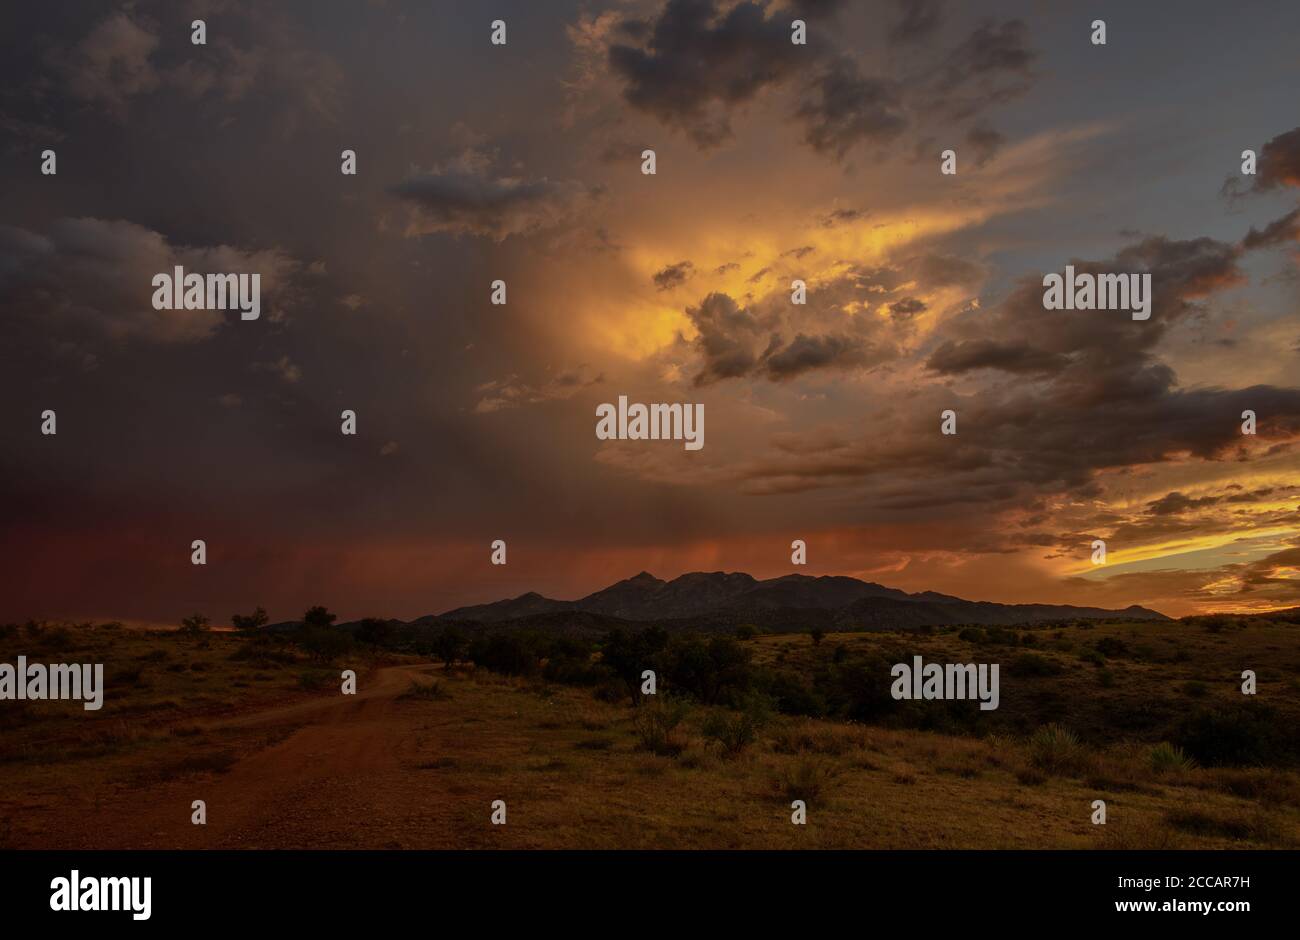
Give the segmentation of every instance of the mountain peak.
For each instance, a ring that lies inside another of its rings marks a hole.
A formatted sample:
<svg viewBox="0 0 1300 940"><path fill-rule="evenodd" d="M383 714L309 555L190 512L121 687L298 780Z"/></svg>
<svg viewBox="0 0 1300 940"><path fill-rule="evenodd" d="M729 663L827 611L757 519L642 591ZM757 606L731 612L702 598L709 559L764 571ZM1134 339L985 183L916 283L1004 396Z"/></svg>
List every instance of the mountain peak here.
<svg viewBox="0 0 1300 940"><path fill-rule="evenodd" d="M1003 604L971 601L930 591L913 594L847 576L789 574L761 581L744 572L691 571L666 582L644 570L575 601L556 601L532 592L507 600L449 611L442 617L489 622L563 613L586 613L635 621L743 617L798 622L818 617L844 630L947 624L1010 624L1083 617L1128 616L1138 619L1165 620L1163 614L1135 605L1121 611L1048 604Z"/></svg>

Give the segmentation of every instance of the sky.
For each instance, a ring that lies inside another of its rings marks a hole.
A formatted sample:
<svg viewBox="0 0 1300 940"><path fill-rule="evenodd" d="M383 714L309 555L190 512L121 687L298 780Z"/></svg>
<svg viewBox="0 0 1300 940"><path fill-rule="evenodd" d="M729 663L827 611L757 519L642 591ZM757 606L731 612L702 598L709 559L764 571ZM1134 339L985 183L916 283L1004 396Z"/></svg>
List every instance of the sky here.
<svg viewBox="0 0 1300 940"><path fill-rule="evenodd" d="M1016 2L725 0L279 3L139 1L4 5L0 39L0 618L115 618L171 622L198 610L218 623L260 604L278 621L321 603L344 616L414 617L531 591L572 599L644 570L666 579L693 570L846 575L978 600L1151 607L1171 615L1300 606L1300 115L1295 106L1300 5L1275 3ZM1154 301L1149 321L1114 311L1043 310L1042 276L1065 269L1151 273ZM188 271L260 272L263 313L153 309L151 278L180 264ZM624 394L632 402L703 403L706 444L596 439L596 408ZM207 565L191 565L192 540L207 542ZM791 565L792 540L807 542L807 565ZM356 411L357 435L340 433L342 410ZM490 564L495 539L507 542L507 565ZM807 304L791 303L791 280L807 283ZM491 44L492 19L506 21L506 44ZM343 150L356 151L357 174L340 173ZM40 433L44 410L56 411L57 435ZM790 42L792 20L806 22L807 44ZM205 20L207 44L191 43L192 20ZM507 282L507 303L490 303L494 280ZM1257 434L1242 434L1242 411L1257 413ZM56 151L57 174L41 174L44 150ZM1094 539L1106 541L1107 564L1092 564ZM1242 151L1257 153L1257 173L1242 174ZM957 413L957 434L939 432L947 409ZM1091 42L1095 19L1106 21L1106 44ZM655 150L656 173L642 173L643 150Z"/></svg>

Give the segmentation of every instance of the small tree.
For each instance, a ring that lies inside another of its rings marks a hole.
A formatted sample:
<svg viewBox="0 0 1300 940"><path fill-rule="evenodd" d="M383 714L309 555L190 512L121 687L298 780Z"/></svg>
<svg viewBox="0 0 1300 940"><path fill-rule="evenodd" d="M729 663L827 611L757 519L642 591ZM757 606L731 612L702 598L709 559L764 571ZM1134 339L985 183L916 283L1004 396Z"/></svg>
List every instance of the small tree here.
<svg viewBox="0 0 1300 940"><path fill-rule="evenodd" d="M377 647L385 647L394 640L395 630L389 621L379 618L368 617L363 619L357 628L355 636L358 641Z"/></svg>
<svg viewBox="0 0 1300 940"><path fill-rule="evenodd" d="M325 606L312 606L303 616L303 624L310 627L321 627L326 628L331 627L338 616L328 611Z"/></svg>
<svg viewBox="0 0 1300 940"><path fill-rule="evenodd" d="M252 632L266 625L269 620L267 612L259 605L251 615L234 614L231 618L232 626L241 631Z"/></svg>
<svg viewBox="0 0 1300 940"><path fill-rule="evenodd" d="M434 637L432 647L434 653L445 665L449 671L456 661L465 651L468 645L468 640L464 633L454 626L449 625Z"/></svg>
<svg viewBox="0 0 1300 940"><path fill-rule="evenodd" d="M181 625L183 630L188 633L195 634L202 632L208 629L210 624L209 618L201 614L196 613L183 619Z"/></svg>
<svg viewBox="0 0 1300 940"><path fill-rule="evenodd" d="M296 640L299 646L317 661L326 663L331 661L352 649L354 640L348 632L325 626L304 626L298 633Z"/></svg>
<svg viewBox="0 0 1300 940"><path fill-rule="evenodd" d="M743 641L751 640L755 637L757 632L755 627L750 624L742 624L736 628L735 633L736 638Z"/></svg>
<svg viewBox="0 0 1300 940"><path fill-rule="evenodd" d="M825 636L825 631L820 628L814 628L810 630L810 636L814 646L819 646Z"/></svg>

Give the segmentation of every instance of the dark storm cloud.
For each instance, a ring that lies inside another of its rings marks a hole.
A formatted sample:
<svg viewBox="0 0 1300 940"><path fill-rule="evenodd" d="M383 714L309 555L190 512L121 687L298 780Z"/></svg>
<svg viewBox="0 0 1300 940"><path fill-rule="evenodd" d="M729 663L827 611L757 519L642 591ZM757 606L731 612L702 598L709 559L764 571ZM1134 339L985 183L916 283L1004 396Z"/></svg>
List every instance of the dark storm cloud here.
<svg viewBox="0 0 1300 940"><path fill-rule="evenodd" d="M1076 271L1150 271L1154 292L1151 321L1132 321L1127 312L1043 310L1041 279L1026 279L998 305L966 311L944 324L944 335L925 363L937 374L958 375L984 370L1013 380L985 382L948 401L959 412L962 431L959 455L914 432L934 419L935 399L895 403L891 412L877 415L871 442L853 442L829 454L812 452L754 462L742 472L748 491L789 492L849 483L886 474L944 492L959 488L968 504L987 502L1011 505L1029 491L1069 490L1079 499L1102 470L1191 458L1211 460L1239 458L1245 445L1240 429L1241 413L1248 408L1269 418L1252 441L1284 448L1300 434L1300 389L1262 385L1236 389L1214 387L1180 388L1174 370L1156 356L1158 343L1171 327L1202 309L1206 297L1243 280L1238 263L1246 247L1209 238L1178 240L1155 235L1124 247L1105 263L1074 260ZM1153 514L1177 514L1179 496L1153 507ZM876 278L887 278L893 270L886 268Z"/></svg>
<svg viewBox="0 0 1300 940"><path fill-rule="evenodd" d="M1241 581L1240 594L1264 591L1272 593L1278 601L1300 602L1300 581L1291 573L1300 566L1300 546L1293 546L1272 554L1264 558L1235 568L1239 573Z"/></svg>
<svg viewBox="0 0 1300 940"><path fill-rule="evenodd" d="M1077 272L1150 272L1153 292L1151 320L1142 322L1132 321L1127 312L1043 310L1041 279L1027 279L993 310L979 310L958 318L950 325L949 336L926 363L935 371L954 374L979 368L997 370L1011 374L1050 373L1056 404L1065 409L1163 392L1174 383L1173 371L1153 357L1153 348L1169 328L1197 308L1200 300L1215 291L1243 280L1238 265L1241 247L1209 238L1174 240L1156 235L1123 248L1109 262L1072 261Z"/></svg>
<svg viewBox="0 0 1300 940"><path fill-rule="evenodd" d="M1300 186L1300 126L1273 138L1265 144L1260 154L1254 184L1255 190L1268 190L1283 186Z"/></svg>
<svg viewBox="0 0 1300 940"><path fill-rule="evenodd" d="M895 5L899 11L899 19L890 30L890 37L893 41L901 43L911 43L927 38L937 30L940 24L942 7L942 0L895 0Z"/></svg>
<svg viewBox="0 0 1300 940"><path fill-rule="evenodd" d="M845 368L860 366L867 362L870 350L861 338L842 334L829 334L809 336L799 333L794 340L764 358L763 366L768 377L777 380L789 379L807 372L828 367Z"/></svg>
<svg viewBox="0 0 1300 940"><path fill-rule="evenodd" d="M994 158L1005 142L1005 136L987 124L979 123L969 129L966 136L966 142L975 153L975 167L982 167Z"/></svg>
<svg viewBox="0 0 1300 940"><path fill-rule="evenodd" d="M1029 28L1022 20L1012 20L997 24L990 20L977 27L966 40L952 50L943 66L942 86L950 91L988 77L1015 76L1027 79L1037 55L1028 45Z"/></svg>
<svg viewBox="0 0 1300 940"><path fill-rule="evenodd" d="M11 329L21 320L35 341L37 337L74 343L91 349L96 338L118 341L137 340L159 344L193 342L209 338L230 314L217 310L154 310L152 278L179 265L189 273L260 273L263 317L275 316L274 296L302 267L280 251L249 251L229 246L190 247L173 245L161 234L129 221L83 218L56 220L44 234L0 224L0 303L8 312Z"/></svg>
<svg viewBox="0 0 1300 940"><path fill-rule="evenodd" d="M714 292L706 296L699 305L685 311L700 334L694 342L704 358L704 366L694 379L697 385L728 378L745 376L753 370L760 356L754 351L755 344L764 338L766 330L749 310L740 307L727 293Z"/></svg>
<svg viewBox="0 0 1300 940"><path fill-rule="evenodd" d="M730 7L717 0L668 0L653 19L624 21L608 48L608 62L628 104L670 126L682 129L701 150L717 146L731 136L730 113L772 88L791 87L797 96L792 118L802 129L805 142L816 151L842 161L856 145L889 145L914 123L914 112L960 122L1028 90L1037 53L1029 47L1027 25L1019 20L981 22L964 40L937 59L911 68L920 42L939 31L939 4L917 0L900 4L900 18L892 34L895 42L911 43L907 83L889 76L864 73L859 51L838 46L833 30L811 29L807 46L790 43L791 9L772 3L747 0ZM970 133L978 164L989 160L1003 141L997 132L981 126Z"/></svg>
<svg viewBox="0 0 1300 940"><path fill-rule="evenodd" d="M860 141L883 142L896 137L907 124L896 85L886 80L862 76L850 56L835 54L821 32L814 31L806 46L791 43L790 16L773 5L746 0L728 9L713 0L668 0L655 20L629 31L638 46L616 42L609 47L609 64L623 84L624 99L633 107L686 132L700 149L716 146L731 136L729 110L752 100L764 89L791 83L803 88L795 116L804 127L805 139L817 151L841 156ZM797 4L795 11L812 15L831 12L837 4Z"/></svg>
<svg viewBox="0 0 1300 940"><path fill-rule="evenodd" d="M391 187L389 191L412 207L413 211L405 232L412 236L442 232L486 237L499 242L513 235L530 235L565 223L575 215L584 201L596 193L576 181L533 180L491 175L484 166L473 165L437 169L410 178Z"/></svg>
<svg viewBox="0 0 1300 940"><path fill-rule="evenodd" d="M849 223L866 218L871 214L866 210L846 208L839 208L831 211L820 218L818 223L825 228L832 228L836 226Z"/></svg>
<svg viewBox="0 0 1300 940"><path fill-rule="evenodd" d="M714 147L731 134L726 108L749 101L764 87L780 83L809 65L808 47L792 45L789 17L767 17L767 5L746 0L725 11L713 0L668 0L659 15L633 38L645 37L643 47L616 43L609 48L609 64L624 84L623 95L628 104L686 132L699 147Z"/></svg>
<svg viewBox="0 0 1300 940"><path fill-rule="evenodd" d="M668 266L654 274L652 278L657 290L664 291L672 289L682 285L694 275L694 265L688 259Z"/></svg>
<svg viewBox="0 0 1300 940"><path fill-rule="evenodd" d="M918 298L908 297L890 304L889 309L894 318L907 319L927 310L927 304Z"/></svg>
<svg viewBox="0 0 1300 940"><path fill-rule="evenodd" d="M1065 356L1036 349L1023 342L1001 342L987 339L944 342L926 361L927 368L942 374L959 374L979 369L995 369L1014 374L1047 373L1057 371L1068 361Z"/></svg>
<svg viewBox="0 0 1300 940"><path fill-rule="evenodd" d="M917 106L924 112L949 120L965 120L1026 93L1035 81L1032 66L1039 56L1030 46L1028 25L1020 20L1010 20L999 23L989 20L976 27L969 36L949 52L917 94ZM984 142L983 147L988 148L988 135L983 133Z"/></svg>
<svg viewBox="0 0 1300 940"><path fill-rule="evenodd" d="M1300 241L1300 209L1296 209L1267 225L1259 231L1252 227L1243 240L1243 248L1250 249L1273 246L1290 242Z"/></svg>
<svg viewBox="0 0 1300 940"><path fill-rule="evenodd" d="M329 121L335 117L344 82L341 67L326 53L317 48L288 18L276 11L256 10L250 4L225 3L203 46L189 43L189 17L172 3L141 2L93 19L85 34L59 36L43 54L42 74L36 82L43 99L50 83L58 87L66 101L100 110L124 121L134 100L165 91L190 99L209 99L223 109L255 93L263 102L280 98L292 105L292 112L285 111L281 130L292 131L303 111ZM58 24L62 30L87 20L69 16ZM185 41L174 42L179 32Z"/></svg>
<svg viewBox="0 0 1300 940"><path fill-rule="evenodd" d="M795 113L805 126L805 140L815 151L842 157L859 142L886 143L898 137L909 123L903 113L900 92L896 84L880 79L862 77L853 59L841 56L831 63L810 85Z"/></svg>
<svg viewBox="0 0 1300 940"><path fill-rule="evenodd" d="M1177 515L1197 508L1214 505L1221 501L1222 497L1212 496L1195 498L1189 497L1178 491L1172 491L1159 499L1148 503L1147 514L1158 516Z"/></svg>
<svg viewBox="0 0 1300 940"><path fill-rule="evenodd" d="M846 276L809 292L807 305L791 306L788 295L780 290L744 307L725 293L713 292L685 312L699 334L693 344L702 362L693 382L701 386L728 379L750 377L780 382L820 370L857 370L878 365L896 357L898 350L884 321L868 315L844 316L843 306L862 297L864 289L858 277Z"/></svg>
<svg viewBox="0 0 1300 940"><path fill-rule="evenodd" d="M983 270L979 265L951 255L927 254L912 260L909 264L911 272L927 288L941 288L955 286L970 286L978 283L983 276Z"/></svg>
<svg viewBox="0 0 1300 940"><path fill-rule="evenodd" d="M1255 176L1229 175L1221 189L1221 194L1235 201L1251 192L1266 192L1286 187L1300 187L1300 126L1271 138L1259 151Z"/></svg>
<svg viewBox="0 0 1300 940"><path fill-rule="evenodd" d="M807 20L823 20L832 16L849 4L849 0L791 0L789 5L796 15Z"/></svg>

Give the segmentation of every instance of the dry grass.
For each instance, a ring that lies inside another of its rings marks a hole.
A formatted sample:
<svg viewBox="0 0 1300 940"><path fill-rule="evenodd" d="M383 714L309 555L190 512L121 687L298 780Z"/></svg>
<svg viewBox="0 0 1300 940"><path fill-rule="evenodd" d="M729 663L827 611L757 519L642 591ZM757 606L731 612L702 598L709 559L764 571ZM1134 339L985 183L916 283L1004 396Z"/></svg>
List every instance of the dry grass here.
<svg viewBox="0 0 1300 940"><path fill-rule="evenodd" d="M1106 707L1123 708L1141 671L1161 676L1161 688L1180 698L1193 670L1208 671L1204 654L1235 656L1204 631L1191 636L1192 659L1179 658L1170 625L1153 625L1135 641L1123 626L1042 634L1035 651L1069 666L1061 675L1023 680L1040 694L1061 694L1068 706L1057 727L1020 728L1017 719L1018 684L1003 678L1003 700L1012 709L998 730L982 738L800 718L778 718L760 730L756 742L725 760L703 734L709 710L658 701L640 709L597 701L589 690L503 678L472 669L436 670L439 677L395 701L390 721L399 744L382 790L361 765L349 794L361 818L345 844L367 847L366 800L385 800L411 817L400 838L407 847L596 848L1229 848L1271 848L1300 846L1300 776L1292 769L1199 767L1168 746L1131 737L1102 740L1079 734L1100 695L1112 696ZM85 713L64 703L6 711L0 755L0 844L42 846L71 807L93 815L88 798L136 802L176 781L218 779L291 731L209 730L212 719L320 696L301 687L299 675L318 670L291 653L246 651L237 636L192 638L118 630L78 629L52 640L68 661L100 661L140 671L109 690L102 713ZM839 645L877 649L914 640L874 634L831 636L816 650L802 637L760 637L751 642L761 660L811 665ZM1111 658L1117 685L1107 690L1096 685L1096 666L1078 663L1078 651L1111 634L1149 649L1144 660ZM1295 634L1233 634L1249 648L1275 644L1270 669L1295 657ZM952 635L915 636L916 652L987 655ZM299 828L282 837L284 846L311 845L312 815L304 809ZM509 826L490 827L485 808L498 797L509 803ZM790 825L790 802L807 803L807 826ZM1107 801L1107 825L1091 825L1091 802ZM1209 697L1229 694L1227 684L1203 678ZM1289 710L1295 689L1281 688Z"/></svg>

